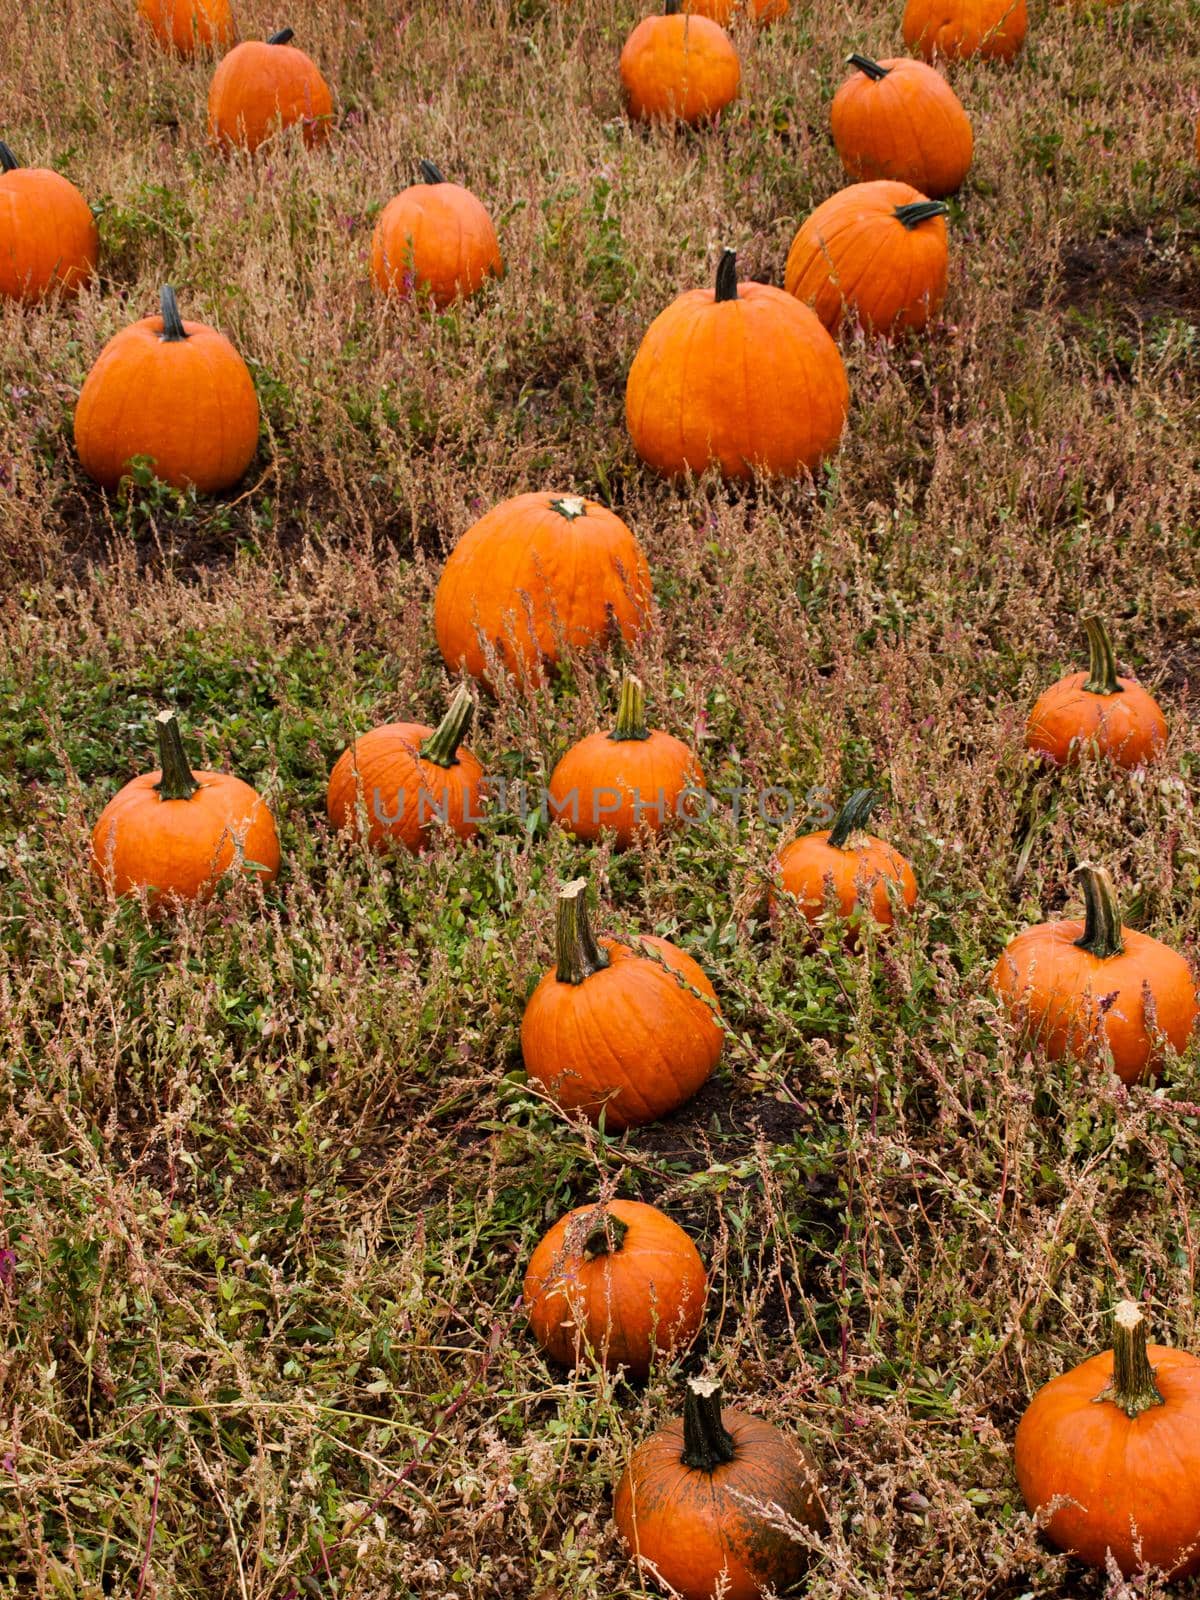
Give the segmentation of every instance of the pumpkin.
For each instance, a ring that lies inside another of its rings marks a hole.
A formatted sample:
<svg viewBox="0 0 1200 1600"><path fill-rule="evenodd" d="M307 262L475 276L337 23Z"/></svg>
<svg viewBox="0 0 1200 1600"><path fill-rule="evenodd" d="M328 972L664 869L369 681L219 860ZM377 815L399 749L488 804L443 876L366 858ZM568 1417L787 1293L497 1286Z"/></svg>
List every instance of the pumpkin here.
<svg viewBox="0 0 1200 1600"><path fill-rule="evenodd" d="M895 919L893 895L910 909L917 899L917 885L911 865L896 849L864 829L879 796L872 789L856 790L840 809L830 829L805 834L783 847L773 862L771 901L774 908L780 892L790 896L808 922L814 924L832 906L838 916L858 923L867 909L876 926L891 927Z"/></svg>
<svg viewBox="0 0 1200 1600"><path fill-rule="evenodd" d="M178 722L173 712L164 710L156 719L161 769L134 778L106 805L93 830L91 841L91 869L112 895L122 896L144 889L156 907L172 899L187 902L207 900L219 879L231 871L253 875L265 884L274 881L281 861L274 819L254 788L230 774L189 769Z"/></svg>
<svg viewBox="0 0 1200 1600"><path fill-rule="evenodd" d="M1114 1070L1127 1085L1160 1071L1163 1059L1162 1039L1180 1053L1190 1039L1197 1012L1196 991L1188 965L1181 955L1154 938L1122 926L1112 881L1104 870L1088 863L1076 869L1085 899L1085 920L1058 920L1029 927L1010 942L992 974L991 987L1053 1062L1106 1049L1111 1055Z"/></svg>
<svg viewBox="0 0 1200 1600"><path fill-rule="evenodd" d="M20 167L10 148L0 141L0 297L30 303L40 301L59 289L65 295L74 295L93 276L98 258L99 240L97 224L83 196L70 181L50 169Z"/></svg>
<svg viewBox="0 0 1200 1600"><path fill-rule="evenodd" d="M1096 754L1125 769L1139 766L1159 755L1167 740L1167 724L1158 704L1135 680L1118 676L1112 643L1102 619L1091 617L1083 621L1089 644L1089 671L1069 674L1043 693L1033 707L1026 727L1026 747L1061 765L1072 764L1088 754Z"/></svg>
<svg viewBox="0 0 1200 1600"><path fill-rule="evenodd" d="M422 286L428 290L436 306L443 308L459 297L474 294L489 276L502 274L502 261L493 224L485 207L467 188L446 181L433 162L420 162L421 182L402 191L389 202L378 219L372 242L372 271L375 284L383 292L407 298Z"/></svg>
<svg viewBox="0 0 1200 1600"><path fill-rule="evenodd" d="M649 566L632 532L616 515L597 502L568 495L529 492L497 505L462 536L445 564L435 595L434 627L441 654L452 673L464 668L474 678L488 680L497 662L511 674L539 680L544 665L557 663L564 650L582 650L606 644L617 637L632 641L650 617L651 585Z"/></svg>
<svg viewBox="0 0 1200 1600"><path fill-rule="evenodd" d="M633 1201L613 1200L604 1205L579 1207L557 1221L536 1247L525 1276L523 1294L532 1330L542 1350L558 1364L571 1368L591 1356L611 1372L622 1368L633 1378L646 1378L656 1357L685 1349L694 1339L702 1321L707 1286L705 1270L695 1244L675 1222L653 1206Z"/></svg>
<svg viewBox="0 0 1200 1600"><path fill-rule="evenodd" d="M236 31L230 0L138 0L138 13L147 22L160 45L181 55L190 57L199 50L224 49L233 43Z"/></svg>
<svg viewBox="0 0 1200 1600"><path fill-rule="evenodd" d="M846 61L856 69L837 91L831 107L832 136L846 173L852 181L892 180L909 184L922 195L937 199L955 192L962 185L973 159L973 125L957 96L945 79L928 64L908 58L892 58L878 62L854 53Z"/></svg>
<svg viewBox="0 0 1200 1600"><path fill-rule="evenodd" d="M252 152L283 128L300 124L306 145L312 146L326 140L332 123L333 104L330 89L310 56L292 45L293 29L285 28L264 41L246 41L234 47L219 63L211 82L208 100L209 135L212 143L227 150L236 146Z"/></svg>
<svg viewBox="0 0 1200 1600"><path fill-rule="evenodd" d="M663 15L644 18L630 33L621 52L619 68L628 113L636 122L671 121L694 125L715 117L737 98L740 84L740 64L736 50L723 28L702 14L681 14L679 0L666 0Z"/></svg>
<svg viewBox="0 0 1200 1600"><path fill-rule="evenodd" d="M707 977L691 957L662 938L642 936L638 950L611 940L595 940L586 913L586 879L579 878L558 890L555 966L543 976L527 1004L521 1026L521 1044L526 1070L567 1113L578 1113L613 1132L659 1119L689 1100L709 1078L721 1054L723 1035L715 993Z"/></svg>
<svg viewBox="0 0 1200 1600"><path fill-rule="evenodd" d="M429 845L437 821L464 839L477 833L483 770L475 756L463 746L474 712L474 700L465 685L458 690L437 730L420 723L392 723L377 727L355 741L336 761L328 783L327 814L334 827L359 838L365 821L367 845L380 851L393 839L415 854Z"/></svg>
<svg viewBox="0 0 1200 1600"><path fill-rule="evenodd" d="M695 289L680 296L651 323L631 366L626 388L626 421L633 445L644 462L667 477L702 472L715 464L726 480L749 479L756 471L790 477L814 470L838 445L848 413L849 391L844 365L836 346L811 310L777 287L737 280L735 251L723 251L714 289Z"/></svg>
<svg viewBox="0 0 1200 1600"><path fill-rule="evenodd" d="M1018 1485L1031 1515L1057 1501L1045 1531L1054 1544L1096 1567L1105 1567L1110 1553L1125 1576L1151 1566L1177 1579L1200 1572L1200 1358L1177 1348L1147 1344L1146 1318L1137 1303L1125 1300L1115 1308L1111 1351L1094 1356L1040 1388L1022 1418L1015 1437L1014 1457Z"/></svg>
<svg viewBox="0 0 1200 1600"><path fill-rule="evenodd" d="M721 1410L721 1390L717 1382L693 1377L686 1383L682 1422L673 1422L637 1446L614 1493L614 1519L619 1533L636 1562L683 1600L755 1600L766 1590L787 1593L803 1573L807 1559L806 1548L781 1526L785 1518L818 1534L827 1527L814 1463L793 1440L766 1421L740 1410Z"/></svg>
<svg viewBox="0 0 1200 1600"><path fill-rule="evenodd" d="M118 333L105 345L83 385L74 415L75 443L83 469L104 488L115 488L135 457L150 457L156 478L179 488L190 485L202 493L231 487L243 476L258 447L259 409L253 382L244 362L227 339L209 326L181 320L173 288L162 289L160 316L143 319Z"/></svg>
<svg viewBox="0 0 1200 1600"><path fill-rule="evenodd" d="M847 312L867 330L887 335L923 329L940 308L946 293L948 257L945 202L926 199L906 183L881 180L848 186L818 206L800 228L791 245L785 271L786 291L813 308L823 325L833 334Z"/></svg>
<svg viewBox="0 0 1200 1600"><path fill-rule="evenodd" d="M789 0L684 0L681 8L686 14L703 16L727 29L731 23L743 17L760 26L781 19L789 9Z"/></svg>
<svg viewBox="0 0 1200 1600"><path fill-rule="evenodd" d="M1010 61L1018 54L1024 42L1028 26L1026 0L908 0L904 14L902 28L905 45L931 62L938 56L957 59L978 55L986 59Z"/></svg>
<svg viewBox="0 0 1200 1600"><path fill-rule="evenodd" d="M644 827L656 833L681 816L686 797L703 789L703 778L693 752L679 738L647 727L643 686L637 678L628 674L622 683L615 727L608 733L593 733L572 747L556 765L549 783L549 811L554 820L579 839L593 840L612 832L620 849L630 846Z"/></svg>

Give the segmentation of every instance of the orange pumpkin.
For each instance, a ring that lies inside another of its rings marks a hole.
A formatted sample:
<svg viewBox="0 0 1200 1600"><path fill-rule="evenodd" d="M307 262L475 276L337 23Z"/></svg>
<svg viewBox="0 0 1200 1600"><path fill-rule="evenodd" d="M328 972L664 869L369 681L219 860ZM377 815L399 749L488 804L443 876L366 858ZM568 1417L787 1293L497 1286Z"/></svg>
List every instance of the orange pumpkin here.
<svg viewBox="0 0 1200 1600"><path fill-rule="evenodd" d="M765 1589L783 1595L800 1579L807 1561L806 1548L787 1531L787 1520L821 1534L826 1526L815 1465L796 1443L767 1422L740 1410L721 1411L721 1389L715 1381L691 1378L685 1390L683 1419L653 1434L635 1450L614 1494L614 1518L618 1531L638 1565L685 1600L759 1600Z"/></svg>
<svg viewBox="0 0 1200 1600"><path fill-rule="evenodd" d="M744 18L760 26L781 19L789 10L789 0L684 0L681 8L686 14L703 16L727 29L731 23Z"/></svg>
<svg viewBox="0 0 1200 1600"><path fill-rule="evenodd" d="M465 686L459 688L437 730L420 723L393 723L377 727L355 741L336 761L327 788L327 814L335 828L361 838L364 821L366 843L379 851L394 839L414 853L428 847L438 821L464 839L477 833L483 770L475 756L463 744L474 713L474 701Z"/></svg>
<svg viewBox="0 0 1200 1600"><path fill-rule="evenodd" d="M1132 768L1154 759L1166 745L1167 722L1156 702L1134 679L1118 677L1113 647L1105 625L1098 617L1083 619L1089 643L1089 671L1069 674L1043 693L1034 705L1026 729L1026 747L1061 765L1072 764L1093 752L1123 768Z"/></svg>
<svg viewBox="0 0 1200 1600"><path fill-rule="evenodd" d="M1031 1515L1057 1501L1045 1531L1054 1544L1096 1567L1105 1568L1109 1554L1125 1576L1154 1567L1176 1580L1200 1572L1200 1359L1180 1349L1147 1344L1145 1316L1136 1302L1122 1301L1115 1310L1112 1348L1054 1379L1038 1391L1017 1428L1014 1453L1017 1482Z"/></svg>
<svg viewBox="0 0 1200 1600"><path fill-rule="evenodd" d="M1197 1013L1197 994L1190 970L1183 957L1156 939L1122 926L1111 878L1100 868L1085 864L1077 869L1085 897L1085 919L1047 922L1026 929L1010 942L992 974L991 986L1051 1061L1106 1051L1118 1076L1129 1085L1161 1070L1165 1042L1181 1053L1191 1037Z"/></svg>
<svg viewBox="0 0 1200 1600"><path fill-rule="evenodd" d="M110 894L121 896L145 889L155 907L173 899L188 902L208 899L219 879L231 871L255 876L263 883L274 881L281 861L274 819L254 788L228 773L192 772L187 763L178 722L171 711L163 711L157 719L161 769L132 779L106 806L96 824L91 838L91 868Z"/></svg>
<svg viewBox="0 0 1200 1600"><path fill-rule="evenodd" d="M715 994L707 977L692 958L662 938L642 936L639 950L610 940L595 941L586 913L586 879L566 884L558 893L556 964L541 980L527 1004L520 1030L525 1069L567 1113L579 1112L613 1132L659 1119L691 1098L710 1076L722 1052L723 1034Z"/></svg>
<svg viewBox="0 0 1200 1600"><path fill-rule="evenodd" d="M495 507L462 536L445 564L435 595L434 624L438 644L447 667L486 681L498 665L519 677L540 678L544 664L556 664L564 649L583 650L605 644L618 636L631 642L647 623L652 595L649 567L637 541L624 522L599 503L579 497L536 493L519 495Z"/></svg>
<svg viewBox="0 0 1200 1600"><path fill-rule="evenodd" d="M737 96L740 84L740 65L736 50L722 27L700 13L681 14L679 0L667 0L663 15L644 18L629 35L621 52L619 67L628 112L635 121L672 121L693 125L718 116Z"/></svg>
<svg viewBox="0 0 1200 1600"><path fill-rule="evenodd" d="M93 276L98 258L99 240L96 222L82 194L66 178L48 169L20 167L10 148L0 141L0 296L28 303L40 301L58 289L65 295L73 295Z"/></svg>
<svg viewBox="0 0 1200 1600"><path fill-rule="evenodd" d="M903 37L907 47L918 52L929 62L939 56L956 59L978 55L986 59L1010 61L1018 54L1024 42L1028 26L1026 0L908 0L903 19Z"/></svg>
<svg viewBox="0 0 1200 1600"><path fill-rule="evenodd" d="M948 260L945 202L925 199L907 184L882 180L847 187L817 207L797 232L786 260L785 283L787 291L812 308L829 332L836 332L846 312L866 329L886 335L923 329L942 306L946 291Z"/></svg>
<svg viewBox="0 0 1200 1600"><path fill-rule="evenodd" d="M687 797L703 790L703 777L693 752L682 741L662 731L647 728L643 686L635 676L627 675L622 684L616 722L611 733L593 733L572 747L556 765L549 783L549 810L554 820L579 839L594 840L610 832L621 849L630 846L644 827L656 833L680 818Z"/></svg>
<svg viewBox="0 0 1200 1600"><path fill-rule="evenodd" d="M634 1201L612 1200L601 1206L585 1206L567 1213L545 1234L533 1254L524 1281L523 1296L534 1335L545 1354L562 1366L573 1367L590 1356L611 1372L623 1368L631 1377L646 1378L656 1356L674 1354L690 1345L701 1325L707 1287L705 1270L695 1244L677 1224L653 1206Z"/></svg>
<svg viewBox="0 0 1200 1600"><path fill-rule="evenodd" d="M486 208L467 188L446 181L433 162L420 162L421 182L402 191L389 202L378 219L372 242L372 274L379 290L406 298L424 286L440 309L461 296L473 295L491 275L499 276L503 269L495 229Z"/></svg>
<svg viewBox="0 0 1200 1600"><path fill-rule="evenodd" d="M138 0L138 11L150 27L160 45L188 58L201 50L225 49L233 43L236 33L230 0Z"/></svg>
<svg viewBox="0 0 1200 1600"><path fill-rule="evenodd" d="M212 79L208 100L209 136L214 144L227 150L236 146L252 152L282 129L299 123L306 144L312 146L326 140L332 124L333 106L331 91L311 57L290 44L294 31L287 27L264 41L246 41L233 48L220 62Z"/></svg>
<svg viewBox="0 0 1200 1600"><path fill-rule="evenodd" d="M838 89L830 109L833 139L847 176L855 182L887 179L911 185L919 194L937 199L955 192L962 184L973 160L973 132L971 122L958 97L940 73L921 61L897 57L878 62L854 53L846 59L856 70Z"/></svg>
<svg viewBox="0 0 1200 1600"><path fill-rule="evenodd" d="M773 862L771 900L773 910L780 892L791 897L806 920L814 925L832 906L838 916L855 921L861 919L865 902L874 923L883 928L894 925L893 895L910 909L917 899L917 885L911 865L899 852L878 837L863 831L879 796L870 789L859 789L848 798L829 829L803 835L784 847Z"/></svg>
<svg viewBox="0 0 1200 1600"><path fill-rule="evenodd" d="M104 488L115 488L135 457L151 457L156 478L179 488L191 485L203 493L229 488L243 476L258 447L259 410L253 382L244 362L224 335L203 324L181 321L173 289L162 289L161 316L143 319L114 336L104 347L83 385L74 415L75 443L83 469Z"/></svg>
<svg viewBox="0 0 1200 1600"><path fill-rule="evenodd" d="M725 479L749 479L756 471L790 477L814 470L838 445L848 412L849 390L841 355L813 312L787 293L768 285L737 281L735 251L723 251L714 289L696 289L683 294L655 319L643 339L628 375L625 419L638 456L660 473L673 477L717 466Z"/></svg>

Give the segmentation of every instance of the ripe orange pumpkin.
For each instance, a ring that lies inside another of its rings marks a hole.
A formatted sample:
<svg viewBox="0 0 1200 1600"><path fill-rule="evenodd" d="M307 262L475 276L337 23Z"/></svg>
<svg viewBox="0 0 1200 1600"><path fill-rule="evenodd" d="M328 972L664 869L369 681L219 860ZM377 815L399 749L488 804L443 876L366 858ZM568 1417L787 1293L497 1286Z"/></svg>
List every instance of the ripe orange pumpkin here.
<svg viewBox="0 0 1200 1600"><path fill-rule="evenodd" d="M611 1372L623 1368L631 1377L646 1378L656 1356L673 1354L690 1346L701 1325L707 1288L706 1272L694 1242L675 1222L653 1206L634 1201L612 1200L603 1205L577 1208L555 1222L536 1247L525 1276L523 1294L533 1334L548 1357L570 1368L591 1356Z"/></svg>
<svg viewBox="0 0 1200 1600"><path fill-rule="evenodd" d="M1085 920L1061 920L1030 926L1010 942L992 974L991 987L1034 1038L1051 1062L1105 1048L1111 1055L1113 1070L1129 1085L1162 1069L1164 1037L1174 1051L1182 1053L1192 1033L1197 1013L1197 995L1191 972L1183 957L1160 941L1122 926L1112 882L1104 870L1089 864L1075 870L1084 890Z"/></svg>
<svg viewBox="0 0 1200 1600"><path fill-rule="evenodd" d="M635 121L673 121L693 125L713 118L736 99L740 84L740 63L736 50L724 29L704 15L681 12L679 0L666 0L663 14L645 18L630 33L621 52L619 67L628 112Z"/></svg>
<svg viewBox="0 0 1200 1600"><path fill-rule="evenodd" d="M420 162L421 181L392 198L378 218L372 242L372 271L375 284L382 292L408 298L420 287L427 288L436 306L443 308L459 297L474 294L490 276L500 276L503 267L495 230L486 208L467 188L446 181L433 162Z"/></svg>
<svg viewBox="0 0 1200 1600"><path fill-rule="evenodd" d="M498 665L518 677L540 678L544 664L556 664L564 649L581 650L603 645L619 635L628 643L639 634L649 618L652 595L649 566L632 532L616 515L597 502L574 496L533 493L517 496L493 508L461 537L445 564L435 595L434 626L441 654L452 673L464 668L471 676L485 681Z"/></svg>
<svg viewBox="0 0 1200 1600"><path fill-rule="evenodd" d="M156 478L179 488L191 485L204 494L230 487L243 476L258 447L259 409L253 382L242 358L223 335L204 324L181 321L173 289L162 289L160 316L143 319L118 333L105 345L83 385L74 415L75 443L83 469L104 488L115 488L135 457L152 457Z"/></svg>
<svg viewBox="0 0 1200 1600"><path fill-rule="evenodd" d="M973 158L973 132L971 122L957 95L941 74L922 61L897 57L878 62L854 53L846 61L856 69L837 91L831 107L832 136L846 173L855 182L887 179L908 184L922 195L937 199L957 191L963 183Z"/></svg>
<svg viewBox="0 0 1200 1600"><path fill-rule="evenodd" d="M1136 1303L1124 1300L1115 1308L1112 1349L1055 1378L1038 1391L1017 1428L1014 1451L1017 1482L1030 1514L1058 1500L1046 1530L1054 1544L1096 1567L1105 1568L1109 1552L1126 1577L1151 1566L1178 1580L1200 1570L1200 1359L1180 1349L1148 1344L1144 1313Z"/></svg>
<svg viewBox="0 0 1200 1600"><path fill-rule="evenodd" d="M827 1527L815 1464L793 1440L765 1421L740 1410L721 1410L721 1391L717 1382L692 1377L685 1388L683 1419L653 1434L635 1450L614 1494L614 1521L633 1558L685 1600L758 1600L766 1588L783 1595L800 1579L807 1561L807 1550L780 1525L786 1518L819 1534Z"/></svg>
<svg viewBox="0 0 1200 1600"><path fill-rule="evenodd" d="M926 199L906 183L881 180L848 186L818 206L799 229L790 248L785 271L786 291L813 308L827 330L836 332L846 312L866 329L886 335L922 330L943 304L947 283L948 258L945 202Z"/></svg>
<svg viewBox="0 0 1200 1600"><path fill-rule="evenodd" d="M830 907L831 899L838 915L847 919L860 920L867 895L871 919L882 928L894 925L893 893L910 909L917 899L917 884L911 865L897 850L879 838L863 830L879 798L873 789L855 790L839 811L831 828L803 835L785 846L774 859L772 875L774 882L770 897L773 910L780 892L793 897L805 919L814 924Z"/></svg>
<svg viewBox="0 0 1200 1600"><path fill-rule="evenodd" d="M98 228L89 206L78 189L65 178L49 169L21 167L9 147L0 141L0 296L30 304L42 300L57 290L72 296L94 275L99 251Z"/></svg>
<svg viewBox="0 0 1200 1600"><path fill-rule="evenodd" d="M478 831L480 794L484 773L479 761L464 744L475 708L469 689L461 686L436 730L420 723L393 723L379 726L355 741L338 759L331 773L327 795L327 814L335 828L361 838L364 819L368 846L381 851L394 839L416 854L430 844L437 821L447 826L460 838L470 838Z"/></svg>
<svg viewBox="0 0 1200 1600"><path fill-rule="evenodd" d="M188 58L201 50L225 49L233 43L236 31L230 0L138 0L138 11L150 27L160 45Z"/></svg>
<svg viewBox="0 0 1200 1600"><path fill-rule="evenodd" d="M781 19L789 10L789 0L684 0L681 8L685 13L703 16L726 29L735 21L744 18L760 26Z"/></svg>
<svg viewBox="0 0 1200 1600"><path fill-rule="evenodd" d="M1026 748L1043 754L1059 765L1072 764L1093 752L1126 769L1149 762L1161 752L1167 740L1167 723L1157 703L1134 679L1118 677L1112 643L1102 619L1091 617L1083 621L1089 644L1089 670L1067 675L1042 694L1033 707L1026 729Z"/></svg>
<svg viewBox="0 0 1200 1600"><path fill-rule="evenodd" d="M656 833L678 820L687 795L704 789L703 777L693 752L679 738L647 727L643 686L635 676L627 675L622 684L616 722L612 732L591 734L568 750L554 768L548 788L551 818L576 837L591 841L611 832L620 848L628 847L644 828Z"/></svg>
<svg viewBox="0 0 1200 1600"><path fill-rule="evenodd" d="M209 135L212 143L227 150L236 146L252 152L282 129L299 123L306 145L313 146L327 139L332 124L333 104L329 87L311 57L292 45L293 29L285 28L264 41L246 41L234 47L219 63L211 82L208 100Z"/></svg>
<svg viewBox="0 0 1200 1600"><path fill-rule="evenodd" d="M1018 54L1024 42L1028 26L1026 0L908 0L904 14L902 28L905 44L931 62L938 56L957 59L978 55L986 59L1010 61Z"/></svg>
<svg viewBox="0 0 1200 1600"><path fill-rule="evenodd" d="M254 788L228 773L192 772L187 763L177 718L168 710L156 718L161 769L133 778L105 807L94 828L91 841L91 868L110 894L121 896L146 888L152 905L160 907L171 899L188 902L208 899L219 879L232 870L257 877L263 884L274 881L281 861L274 819Z"/></svg>
<svg viewBox="0 0 1200 1600"><path fill-rule="evenodd" d="M557 964L544 975L527 1004L520 1029L525 1069L567 1113L578 1112L613 1132L659 1119L691 1098L710 1076L721 1054L723 1034L714 990L697 962L661 937L641 936L638 950L611 940L595 941L586 912L586 880L581 878L559 889L556 936Z"/></svg>
<svg viewBox="0 0 1200 1600"><path fill-rule="evenodd" d="M811 310L774 286L737 281L735 251L722 253L715 289L695 289L680 296L651 323L631 366L626 389L626 422L639 457L660 473L674 477L717 465L725 479L749 479L756 471L790 477L814 470L838 445L848 413L849 391L844 365L836 346Z"/></svg>

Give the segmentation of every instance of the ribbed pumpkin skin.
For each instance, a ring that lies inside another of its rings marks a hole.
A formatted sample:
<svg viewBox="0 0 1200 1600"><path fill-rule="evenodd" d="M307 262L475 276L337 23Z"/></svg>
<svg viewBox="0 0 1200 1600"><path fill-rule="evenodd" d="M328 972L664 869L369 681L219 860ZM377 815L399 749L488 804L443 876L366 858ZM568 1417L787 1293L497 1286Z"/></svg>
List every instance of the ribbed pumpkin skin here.
<svg viewBox="0 0 1200 1600"><path fill-rule="evenodd" d="M525 1275L523 1295L533 1333L544 1353L564 1367L574 1367L590 1353L610 1372L623 1367L633 1378L647 1377L655 1357L687 1348L701 1326L707 1288L706 1274L697 1248L682 1228L655 1207L635 1201L613 1200L601 1207L583 1206L559 1219L537 1245ZM603 1212L625 1224L628 1230L617 1249L589 1257L580 1246L588 1222Z"/></svg>
<svg viewBox="0 0 1200 1600"><path fill-rule="evenodd" d="M722 28L705 15L681 14L647 17L637 25L627 39L620 56L620 74L629 115L636 121L676 121L690 125L712 118L736 99L740 84L740 63L735 49Z"/></svg>
<svg viewBox="0 0 1200 1600"><path fill-rule="evenodd" d="M74 295L94 275L100 242L96 222L83 196L66 178L48 169L20 168L0 174L0 296L27 303L37 303L59 288L66 295Z"/></svg>
<svg viewBox="0 0 1200 1600"><path fill-rule="evenodd" d="M440 309L460 297L475 294L489 276L499 276L504 268L494 227L486 208L468 189L451 182L436 184L418 183L397 194L387 205L376 223L372 246L372 276L379 291L408 298L419 288L425 286Z"/></svg>
<svg viewBox="0 0 1200 1600"><path fill-rule="evenodd" d="M188 58L203 49L225 49L234 42L236 29L229 0L138 0L138 11L150 27L161 46Z"/></svg>
<svg viewBox="0 0 1200 1600"><path fill-rule="evenodd" d="M704 779L693 752L680 740L660 730L651 730L649 738L614 740L606 733L593 733L568 750L556 766L550 778L551 818L578 839L593 840L609 834L620 848L629 848L644 827L657 834L677 820L677 804L688 790L703 789Z"/></svg>
<svg viewBox="0 0 1200 1600"><path fill-rule="evenodd" d="M895 215L896 208L914 204L925 198L907 184L881 180L849 186L818 206L796 233L787 260L784 279L787 291L812 309L830 333L837 331L845 314L871 331L887 334L922 330L940 309L946 294L948 262L947 230L943 216L932 217L909 229Z"/></svg>
<svg viewBox="0 0 1200 1600"><path fill-rule="evenodd" d="M686 291L652 322L630 368L626 393L626 424L640 458L664 476L675 477L717 466L727 480L747 480L756 472L792 477L814 469L838 447L849 407L849 388L840 353L814 314L791 296L772 286L742 281L736 300L717 301L711 287Z"/></svg>
<svg viewBox="0 0 1200 1600"><path fill-rule="evenodd" d="M656 954L648 957L614 941L599 941L611 964L576 984L559 981L553 968L543 977L529 1001L522 1020L521 1043L526 1068L566 1112L580 1111L595 1124L603 1109L606 1128L613 1132L659 1119L689 1100L709 1078L720 1056L723 1040L713 987L695 960L665 940L647 935L638 942ZM711 1006L689 992L684 983L708 998Z"/></svg>
<svg viewBox="0 0 1200 1600"><path fill-rule="evenodd" d="M1135 768L1153 759L1162 751L1167 739L1167 723L1155 700L1133 679L1117 678L1121 691L1107 695L1086 691L1089 672L1082 671L1066 676L1043 693L1033 707L1026 729L1026 748L1045 754L1059 765L1074 764L1095 748L1099 754L1123 768Z"/></svg>
<svg viewBox="0 0 1200 1600"><path fill-rule="evenodd" d="M282 127L301 124L305 143L312 146L327 139L332 121L332 94L320 71L308 55L290 44L271 44L261 41L244 41L229 52L219 64L212 79L208 100L209 134L213 143L226 149L237 147L253 152Z"/></svg>
<svg viewBox="0 0 1200 1600"><path fill-rule="evenodd" d="M391 839L415 853L427 847L443 823L462 839L477 834L483 769L467 746L458 746L456 764L446 768L421 756L420 747L436 730L422 724L394 723L372 729L341 754L332 770L327 791L327 813L333 826L359 836L358 804L361 791L366 814L366 843L375 850L383 849Z"/></svg>
<svg viewBox="0 0 1200 1600"><path fill-rule="evenodd" d="M878 82L858 69L839 87L831 107L832 136L847 175L855 183L884 179L908 184L922 195L939 199L959 190L974 159L972 123L953 89L934 68L910 58L891 58L878 63L888 74Z"/></svg>
<svg viewBox="0 0 1200 1600"><path fill-rule="evenodd" d="M224 335L200 323L183 322L186 340L164 341L162 317L149 317L123 330L106 344L86 380L77 403L74 421L75 444L84 470L104 488L115 488L134 456L153 457L155 477L180 489L190 484L204 494L237 484L253 458L258 444L259 410L253 382L244 362Z"/></svg>
<svg viewBox="0 0 1200 1600"><path fill-rule="evenodd" d="M917 900L917 884L911 865L897 850L876 836L859 832L851 848L839 848L829 844L829 829L799 837L783 848L775 859L773 877L779 888L794 896L804 917L814 923L827 909L830 880L839 914L848 919L861 910L863 895L869 892L869 908L874 921L882 927L891 927L895 921L888 885L898 888L903 904L911 908ZM774 890L771 895L772 905L777 902Z"/></svg>
<svg viewBox="0 0 1200 1600"><path fill-rule="evenodd" d="M903 20L903 35L906 46L917 51L930 63L938 54L952 60L977 55L1007 62L1018 54L1026 37L1028 22L1025 0L908 0Z"/></svg>

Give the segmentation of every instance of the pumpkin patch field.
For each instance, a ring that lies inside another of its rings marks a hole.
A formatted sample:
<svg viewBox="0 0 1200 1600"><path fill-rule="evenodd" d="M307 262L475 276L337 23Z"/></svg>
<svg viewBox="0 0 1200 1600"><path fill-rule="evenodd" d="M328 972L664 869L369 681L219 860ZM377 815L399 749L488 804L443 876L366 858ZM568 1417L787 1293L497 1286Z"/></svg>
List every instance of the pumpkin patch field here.
<svg viewBox="0 0 1200 1600"><path fill-rule="evenodd" d="M23 1600L1121 1600L1200 1595L1200 19L1194 0L1083 0L317 0L25 0L0 17L0 1593Z"/></svg>

